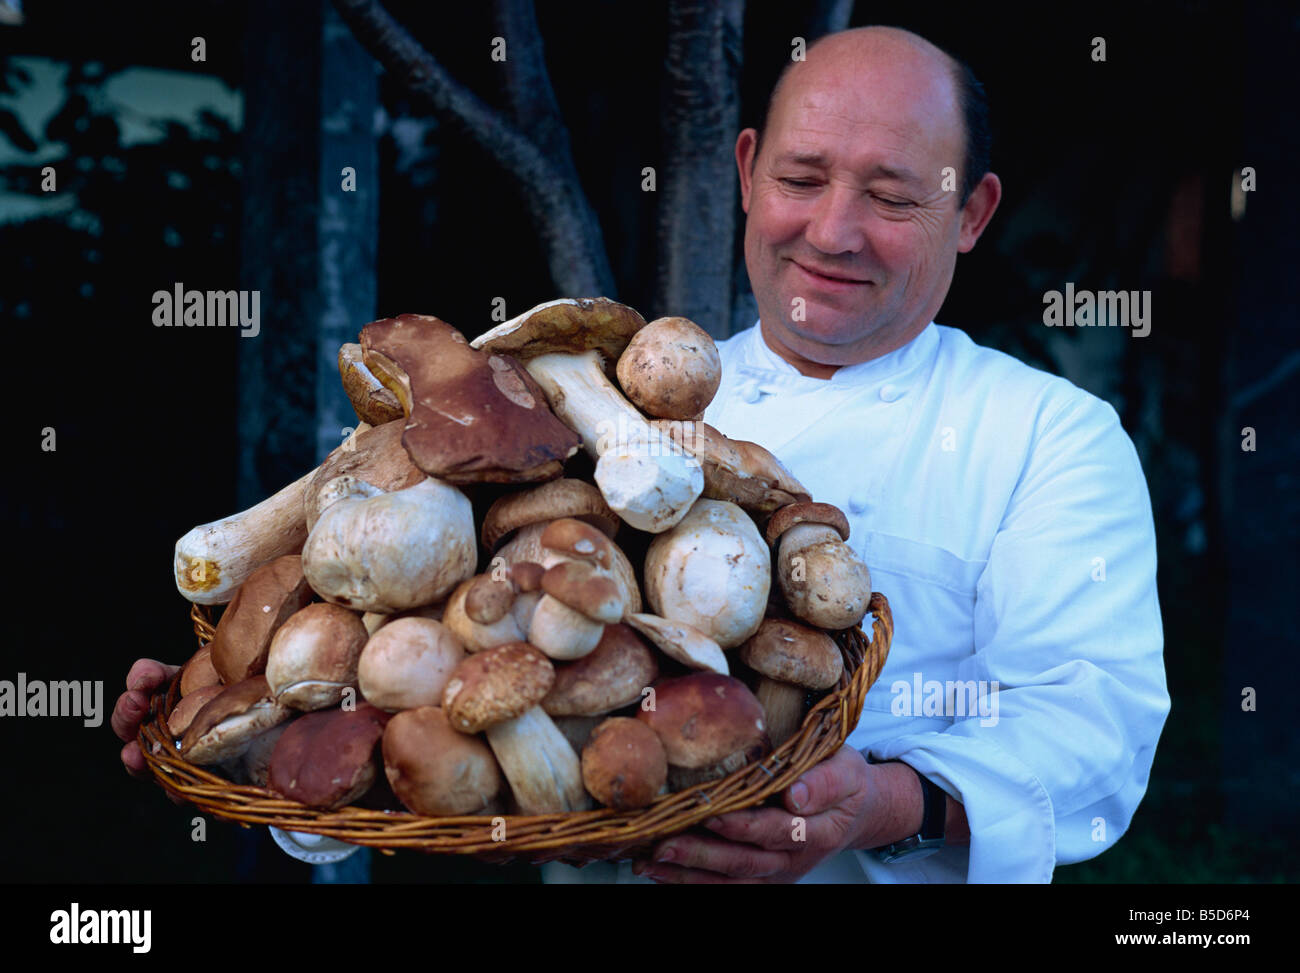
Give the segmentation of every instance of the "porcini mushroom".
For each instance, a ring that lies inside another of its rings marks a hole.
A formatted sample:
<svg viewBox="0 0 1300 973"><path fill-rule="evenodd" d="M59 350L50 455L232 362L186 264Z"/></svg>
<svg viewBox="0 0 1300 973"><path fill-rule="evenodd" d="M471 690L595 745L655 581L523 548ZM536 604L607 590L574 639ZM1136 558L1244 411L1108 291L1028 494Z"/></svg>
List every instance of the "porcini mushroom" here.
<svg viewBox="0 0 1300 973"><path fill-rule="evenodd" d="M390 622L372 635L363 648L358 665L358 680L362 694L366 700L382 709L392 711L440 705L446 685L454 669L466 656L461 644L445 626L431 618L407 617Z"/></svg>
<svg viewBox="0 0 1300 973"><path fill-rule="evenodd" d="M684 317L661 317L649 323L635 334L619 358L616 370L618 379L624 393L643 413L657 418L691 420L700 418L716 393L721 379L721 362L716 346L711 337L695 323Z"/></svg>
<svg viewBox="0 0 1300 973"><path fill-rule="evenodd" d="M613 717L603 721L593 729L581 753L581 769L585 788L600 804L622 811L637 809L649 805L665 786L667 778L667 761L663 745L655 731L644 723L628 717Z"/></svg>
<svg viewBox="0 0 1300 973"><path fill-rule="evenodd" d="M605 625L600 642L593 651L581 659L555 666L555 683L540 704L551 717L571 716L599 716L636 702L658 676L658 667L652 652L626 624Z"/></svg>
<svg viewBox="0 0 1300 973"><path fill-rule="evenodd" d="M348 688L356 689L358 685L358 661L369 636L358 614L335 604L313 603L295 613L277 630L271 641L265 672L268 683L278 702L300 711L320 710L340 704Z"/></svg>
<svg viewBox="0 0 1300 973"><path fill-rule="evenodd" d="M457 329L435 317L409 314L366 324L360 335L364 363L401 403L408 419L402 441L418 468L449 483L520 482L552 479L560 475L564 461L578 450L578 437L552 414L540 387L514 359L473 349Z"/></svg>
<svg viewBox="0 0 1300 973"><path fill-rule="evenodd" d="M587 809L591 803L583 788L578 755L538 704L552 686L555 674L548 658L527 643L515 643L470 656L457 667L446 687L442 707L453 729L468 733L483 731L501 767L522 814L559 813Z"/></svg>
<svg viewBox="0 0 1300 973"><path fill-rule="evenodd" d="M224 762L240 756L255 736L291 718L293 711L276 702L264 676L259 675L227 687L200 709L193 718L182 739L181 756L192 763L206 765Z"/></svg>
<svg viewBox="0 0 1300 973"><path fill-rule="evenodd" d="M771 517L766 530L767 541L778 548L777 565L778 582L790 611L802 620L815 627L834 630L846 629L858 624L866 614L872 594L871 578L868 569L848 546L849 524L843 513L831 504L803 502L782 507Z"/></svg>
<svg viewBox="0 0 1300 973"><path fill-rule="evenodd" d="M207 605L223 604L229 601L251 572L261 565L278 557L299 552L309 534L304 512L306 492L315 474L313 470L256 505L238 514L192 528L176 542L174 553L174 574L178 591L191 602ZM351 449L357 436L371 428L363 422L330 456Z"/></svg>
<svg viewBox="0 0 1300 973"><path fill-rule="evenodd" d="M219 620L210 649L212 666L227 686L259 674L265 670L271 641L277 630L293 615L308 605L312 598L312 591L305 578L300 555L285 555L258 567L242 584Z"/></svg>
<svg viewBox="0 0 1300 973"><path fill-rule="evenodd" d="M703 477L698 462L661 438L607 377L606 362L613 363L645 321L633 309L603 298L555 301L542 304L474 339L473 347L518 358L544 391L556 415L581 436L584 447L597 462L595 480L610 507L631 526L652 533L667 529L683 516L703 489Z"/></svg>
<svg viewBox="0 0 1300 973"><path fill-rule="evenodd" d="M761 704L739 679L713 673L696 673L684 677L662 680L655 687L655 707L639 709L635 717L653 729L663 743L669 766L669 786L671 790L727 775L770 751Z"/></svg>
<svg viewBox="0 0 1300 973"><path fill-rule="evenodd" d="M331 810L351 803L370 789L378 774L375 753L389 715L364 701L353 710L324 710L304 715L287 728L276 744L270 760L269 788L279 794L312 807Z"/></svg>
<svg viewBox="0 0 1300 973"><path fill-rule="evenodd" d="M730 439L706 422L656 420L652 424L659 435L678 445L701 463L705 482L702 495L709 499L729 501L756 515L767 515L782 506L811 499L809 492L772 453L756 443Z"/></svg>
<svg viewBox="0 0 1300 973"><path fill-rule="evenodd" d="M843 671L843 655L832 638L824 632L785 619L769 618L764 620L757 632L738 649L737 654L742 662L761 675L755 694L764 710L768 733L774 747L778 747L797 731L804 718L804 703L807 690L824 690L833 687L839 680Z"/></svg>
<svg viewBox="0 0 1300 973"><path fill-rule="evenodd" d="M647 551L644 570L646 599L653 612L672 621L686 623L715 641L724 651L740 644L758 629L766 609L771 582L770 552L752 519L734 503L701 498L677 525L654 538Z"/></svg>
<svg viewBox="0 0 1300 973"><path fill-rule="evenodd" d="M648 613L630 613L624 617L627 624L650 640L658 648L671 658L691 668L706 670L715 674L728 675L729 669L725 654L714 640L687 623L671 621Z"/></svg>
<svg viewBox="0 0 1300 973"><path fill-rule="evenodd" d="M385 771L393 793L415 814L434 816L453 816L490 813L498 809L497 800L503 781L498 765L489 747L478 737L455 732L440 708L428 706L404 711L393 716L384 731L382 749Z"/></svg>
<svg viewBox="0 0 1300 973"><path fill-rule="evenodd" d="M458 583L472 575L477 557L471 502L457 489L431 477L405 489L368 498L339 500L324 510L303 548L303 569L312 588L326 600L361 611L393 612L425 605L445 597Z"/></svg>

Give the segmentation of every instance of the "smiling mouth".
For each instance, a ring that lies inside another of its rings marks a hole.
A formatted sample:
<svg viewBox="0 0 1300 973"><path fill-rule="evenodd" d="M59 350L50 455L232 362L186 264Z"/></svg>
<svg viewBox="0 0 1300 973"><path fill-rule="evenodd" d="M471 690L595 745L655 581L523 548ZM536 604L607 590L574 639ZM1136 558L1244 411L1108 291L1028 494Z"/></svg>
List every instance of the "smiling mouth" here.
<svg viewBox="0 0 1300 973"><path fill-rule="evenodd" d="M868 280L853 278L820 270L803 264L797 261L791 260L794 264L806 273L815 278L838 284L861 285L870 284Z"/></svg>

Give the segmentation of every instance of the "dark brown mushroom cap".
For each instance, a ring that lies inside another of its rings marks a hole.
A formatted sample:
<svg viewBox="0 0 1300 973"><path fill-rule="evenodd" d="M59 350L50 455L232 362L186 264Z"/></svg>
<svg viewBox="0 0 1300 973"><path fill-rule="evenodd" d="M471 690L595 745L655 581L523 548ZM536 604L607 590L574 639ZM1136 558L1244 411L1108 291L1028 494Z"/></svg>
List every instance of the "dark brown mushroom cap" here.
<svg viewBox="0 0 1300 973"><path fill-rule="evenodd" d="M542 355L554 353L575 353L596 349L604 357L608 374L613 377L617 360L633 337L647 322L634 309L602 297L560 300L544 303L475 339L474 347L500 354L510 355L523 361Z"/></svg>
<svg viewBox="0 0 1300 973"><path fill-rule="evenodd" d="M264 676L258 675L229 686L203 706L193 718L182 739L181 756L195 763L206 764L219 762L239 755L247 744L258 734L288 719L293 715L292 710L277 703Z"/></svg>
<svg viewBox="0 0 1300 973"><path fill-rule="evenodd" d="M313 593L303 573L301 555L287 555L275 559L257 568L241 585L219 620L211 646L211 663L225 684L229 686L264 672L271 640L276 630L292 615L310 603Z"/></svg>
<svg viewBox="0 0 1300 973"><path fill-rule="evenodd" d="M287 728L277 742L271 757L269 788L285 797L316 808L333 809L349 804L367 791L376 778L375 748L383 734L389 715L363 701L352 710L324 710L304 715Z"/></svg>
<svg viewBox="0 0 1300 973"><path fill-rule="evenodd" d="M657 734L642 721L625 717L614 717L604 721L593 729L581 752L581 767L584 787L600 804L622 811L644 807L652 802L666 782L668 769L665 750Z"/></svg>
<svg viewBox="0 0 1300 973"><path fill-rule="evenodd" d="M598 646L589 654L575 661L556 666L555 682L540 705L551 716L592 716L607 713L637 701L658 676L658 666L653 652L628 626L621 624L606 625Z"/></svg>
<svg viewBox="0 0 1300 973"><path fill-rule="evenodd" d="M436 707L420 707L395 714L383 733L382 751L386 775L395 795L414 813L432 816L454 816L481 813L490 810L502 788L503 779L492 751L480 737L459 733L451 727L443 711Z"/></svg>
<svg viewBox="0 0 1300 973"><path fill-rule="evenodd" d="M434 317L408 314L367 324L360 335L364 361L377 378L398 397L408 415L402 442L419 468L452 484L537 481L560 476L563 462L577 451L581 439L552 414L542 390L516 359L475 351L454 327Z"/></svg>
<svg viewBox="0 0 1300 973"><path fill-rule="evenodd" d="M538 541L543 548L572 559L587 562L606 570L610 569L614 559L612 541L603 533L583 522L569 518L563 518L548 524Z"/></svg>
<svg viewBox="0 0 1300 973"><path fill-rule="evenodd" d="M442 707L453 727L460 732L472 734L519 716L539 703L554 684L555 672L551 661L535 647L524 642L514 642L468 656L453 670L444 690Z"/></svg>
<svg viewBox="0 0 1300 973"><path fill-rule="evenodd" d="M598 528L609 537L613 537L621 521L594 485L577 479L561 478L530 489L505 495L495 501L484 516L481 537L484 548L491 552L512 532L529 524L547 522L560 518L577 518Z"/></svg>
<svg viewBox="0 0 1300 973"><path fill-rule="evenodd" d="M843 541L849 540L850 526L844 513L832 504L808 501L787 505L777 510L770 519L765 532L765 536L769 544L774 545L787 530L799 524L813 524L831 527L837 531Z"/></svg>
<svg viewBox="0 0 1300 973"><path fill-rule="evenodd" d="M838 682L843 671L843 656L833 639L823 631L784 619L765 618L757 633L739 647L737 654L746 665L771 679L815 690L828 689Z"/></svg>
<svg viewBox="0 0 1300 973"><path fill-rule="evenodd" d="M635 716L656 731L663 743L670 765L695 768L712 766L738 751L749 751L767 740L762 706L750 690L738 679L714 673L697 673L688 676L660 681L655 687L654 709L641 708Z"/></svg>

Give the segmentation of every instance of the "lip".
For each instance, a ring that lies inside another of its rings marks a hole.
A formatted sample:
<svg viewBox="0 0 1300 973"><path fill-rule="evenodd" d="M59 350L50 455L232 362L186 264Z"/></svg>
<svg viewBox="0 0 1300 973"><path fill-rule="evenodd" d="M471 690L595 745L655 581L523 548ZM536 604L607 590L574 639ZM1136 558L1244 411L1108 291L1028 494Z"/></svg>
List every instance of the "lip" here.
<svg viewBox="0 0 1300 973"><path fill-rule="evenodd" d="M836 290L848 290L869 285L871 281L844 278L839 276L830 276L814 268L804 265L793 259L791 261L806 279L825 289Z"/></svg>

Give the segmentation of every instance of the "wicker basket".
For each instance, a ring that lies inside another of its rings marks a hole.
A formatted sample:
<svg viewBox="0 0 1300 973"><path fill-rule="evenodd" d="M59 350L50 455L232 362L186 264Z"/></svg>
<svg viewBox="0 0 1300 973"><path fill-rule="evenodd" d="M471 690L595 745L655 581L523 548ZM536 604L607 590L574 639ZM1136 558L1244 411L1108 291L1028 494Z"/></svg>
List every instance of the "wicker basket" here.
<svg viewBox="0 0 1300 973"><path fill-rule="evenodd" d="M752 807L791 785L803 772L833 754L847 738L859 718L866 693L883 668L892 638L893 622L886 597L875 592L868 611L875 616L870 641L860 628L831 633L844 653L845 669L839 685L813 705L798 733L765 758L722 779L662 797L643 810L622 812L606 809L585 812L529 816L468 816L435 818L406 813L348 807L331 812L316 810L259 787L238 785L180 758L165 721L179 698L179 674L152 698L151 710L139 733L140 748L161 785L170 793L215 816L247 825L270 825L289 831L317 833L391 854L402 848L428 853L469 855L490 862L526 861L536 864L556 860L577 865L639 856L662 839L685 830L717 814ZM195 604L191 613L201 645L211 640L214 631L208 610Z"/></svg>

